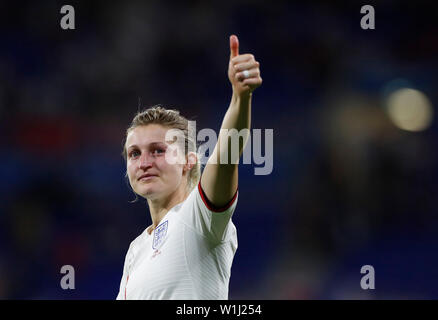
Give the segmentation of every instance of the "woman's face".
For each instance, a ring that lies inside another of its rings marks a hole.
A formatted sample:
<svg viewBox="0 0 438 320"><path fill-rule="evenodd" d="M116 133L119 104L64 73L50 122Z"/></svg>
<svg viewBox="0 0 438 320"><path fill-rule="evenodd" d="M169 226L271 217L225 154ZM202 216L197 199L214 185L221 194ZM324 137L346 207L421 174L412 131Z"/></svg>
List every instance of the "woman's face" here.
<svg viewBox="0 0 438 320"><path fill-rule="evenodd" d="M175 152L175 148L176 144L171 144L171 141L166 141L166 132L170 129L155 123L144 126L140 126L133 129L128 133L125 147L127 152L127 172L130 184L132 188L137 194L149 199L155 199L167 196L176 191L187 176L183 175L184 161L185 158L182 152Z"/></svg>

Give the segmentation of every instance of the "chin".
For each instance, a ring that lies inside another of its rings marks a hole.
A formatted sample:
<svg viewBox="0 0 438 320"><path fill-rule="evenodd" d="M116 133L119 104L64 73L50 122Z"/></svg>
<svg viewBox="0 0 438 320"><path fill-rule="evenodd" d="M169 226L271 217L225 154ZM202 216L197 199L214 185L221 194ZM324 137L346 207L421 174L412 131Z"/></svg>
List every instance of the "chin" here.
<svg viewBox="0 0 438 320"><path fill-rule="evenodd" d="M139 188L136 192L136 193L144 198L151 199L156 199L159 193L155 188L148 187L146 188L142 187L144 188Z"/></svg>
<svg viewBox="0 0 438 320"><path fill-rule="evenodd" d="M163 189L158 186L154 184L149 184L147 185L139 185L136 191L136 193L144 198L152 200L159 198L163 193Z"/></svg>
<svg viewBox="0 0 438 320"><path fill-rule="evenodd" d="M149 185L139 185L137 189L135 190L137 194L141 196L146 199L153 200L158 199L164 196L168 196L170 194L175 191L173 186L171 187L167 185L147 184Z"/></svg>

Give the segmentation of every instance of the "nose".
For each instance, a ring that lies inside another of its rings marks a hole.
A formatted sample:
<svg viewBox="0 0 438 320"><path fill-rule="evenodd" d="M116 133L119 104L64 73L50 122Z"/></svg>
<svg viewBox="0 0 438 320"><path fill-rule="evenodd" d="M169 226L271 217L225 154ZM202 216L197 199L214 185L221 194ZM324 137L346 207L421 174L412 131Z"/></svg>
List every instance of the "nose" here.
<svg viewBox="0 0 438 320"><path fill-rule="evenodd" d="M154 161L153 157L147 154L148 153L143 153L140 158L139 164L139 168L145 170L151 167L152 167Z"/></svg>

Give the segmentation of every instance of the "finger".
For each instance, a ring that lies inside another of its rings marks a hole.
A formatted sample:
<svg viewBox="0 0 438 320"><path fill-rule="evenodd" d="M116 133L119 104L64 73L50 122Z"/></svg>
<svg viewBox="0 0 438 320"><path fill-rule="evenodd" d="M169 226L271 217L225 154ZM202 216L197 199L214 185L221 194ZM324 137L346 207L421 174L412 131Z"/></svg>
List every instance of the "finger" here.
<svg viewBox="0 0 438 320"><path fill-rule="evenodd" d="M231 59L231 63L234 65L239 63L246 62L250 60L254 59L254 55L250 54L241 54Z"/></svg>
<svg viewBox="0 0 438 320"><path fill-rule="evenodd" d="M245 77L245 71L240 72L236 73L236 79L238 80L242 80L257 77L259 77L260 73L258 69L249 69L251 70L246 70L247 74Z"/></svg>
<svg viewBox="0 0 438 320"><path fill-rule="evenodd" d="M230 38L230 60L233 58L238 56L239 54L239 43L238 39L236 35L231 35Z"/></svg>
<svg viewBox="0 0 438 320"><path fill-rule="evenodd" d="M241 63L234 65L234 69L238 72L245 70L247 70L257 68L259 67L259 63L256 61L248 61L250 62Z"/></svg>
<svg viewBox="0 0 438 320"><path fill-rule="evenodd" d="M245 85L252 86L257 86L261 85L262 81L262 79L261 77L258 77L254 78L250 78L246 79L242 82L244 86Z"/></svg>

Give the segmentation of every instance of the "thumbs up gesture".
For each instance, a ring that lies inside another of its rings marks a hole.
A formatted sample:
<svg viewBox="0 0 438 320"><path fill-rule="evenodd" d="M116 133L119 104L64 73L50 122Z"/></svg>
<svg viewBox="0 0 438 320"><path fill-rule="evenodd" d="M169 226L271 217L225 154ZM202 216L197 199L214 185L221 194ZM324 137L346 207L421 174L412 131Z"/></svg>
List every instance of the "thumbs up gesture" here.
<svg viewBox="0 0 438 320"><path fill-rule="evenodd" d="M239 54L239 42L237 36L231 34L230 39L230 58L228 70L228 76L233 88L233 93L239 96L250 96L255 89L261 85L262 79L260 76L259 62L257 62L252 54Z"/></svg>

